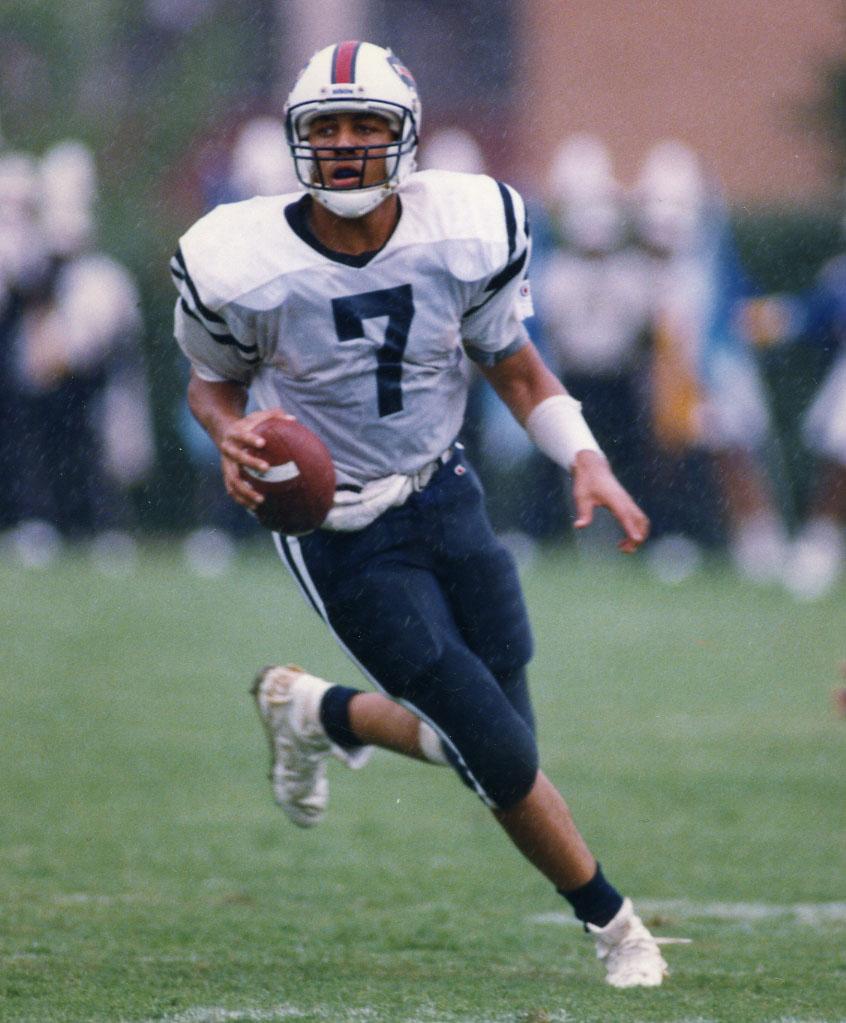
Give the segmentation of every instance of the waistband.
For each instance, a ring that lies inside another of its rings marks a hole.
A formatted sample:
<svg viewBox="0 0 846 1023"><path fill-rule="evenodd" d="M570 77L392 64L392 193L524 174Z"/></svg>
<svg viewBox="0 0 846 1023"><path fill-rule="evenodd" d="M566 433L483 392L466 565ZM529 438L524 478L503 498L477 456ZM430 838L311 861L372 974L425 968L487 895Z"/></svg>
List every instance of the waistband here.
<svg viewBox="0 0 846 1023"><path fill-rule="evenodd" d="M405 474L411 483L412 491L418 492L426 487L436 472L450 461L457 450L463 449L463 444L456 441L436 458L414 473ZM336 487L336 492L360 493L364 490L364 485L352 484L341 484Z"/></svg>

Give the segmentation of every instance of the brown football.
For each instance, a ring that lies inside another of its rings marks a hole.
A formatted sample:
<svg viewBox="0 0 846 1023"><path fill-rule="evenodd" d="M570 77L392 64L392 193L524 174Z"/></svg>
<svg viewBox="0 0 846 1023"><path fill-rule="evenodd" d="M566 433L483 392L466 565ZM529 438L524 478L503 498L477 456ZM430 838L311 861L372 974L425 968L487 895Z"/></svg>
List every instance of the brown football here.
<svg viewBox="0 0 846 1023"><path fill-rule="evenodd" d="M335 471L329 450L316 434L295 419L268 419L253 430L267 441L260 454L271 466L263 475L253 470L246 470L254 487L264 495L265 499L255 512L259 522L268 529L290 535L297 535L311 532L323 523L332 505L335 491Z"/></svg>

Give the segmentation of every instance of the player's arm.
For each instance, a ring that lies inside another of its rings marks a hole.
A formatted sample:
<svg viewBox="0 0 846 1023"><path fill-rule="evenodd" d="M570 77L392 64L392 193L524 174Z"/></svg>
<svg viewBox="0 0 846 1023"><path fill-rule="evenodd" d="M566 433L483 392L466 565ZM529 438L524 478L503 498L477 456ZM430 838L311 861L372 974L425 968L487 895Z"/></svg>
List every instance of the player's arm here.
<svg viewBox="0 0 846 1023"><path fill-rule="evenodd" d="M256 339L245 325L237 321L229 322L221 303L209 297L214 291L204 283L203 259L187 259L180 245L171 263L171 273L179 295L174 312L174 337L192 366L188 390L188 403L193 415L208 433L220 451L223 480L228 494L240 504L253 511L263 499L242 472L243 467L265 472L269 465L261 458L260 450L265 442L251 431L263 420L285 414L280 410L255 412L245 416L249 383L261 358ZM187 246L189 254L197 245ZM200 266L199 274L194 266L195 261Z"/></svg>
<svg viewBox="0 0 846 1023"><path fill-rule="evenodd" d="M544 364L535 347L527 337L524 344L511 354L491 364L479 366L481 371L541 451L572 474L573 497L577 514L574 526L582 529L591 523L595 507L607 507L620 524L625 535L619 546L624 553L632 553L648 537L649 520L616 478L582 416L579 403L568 394L560 382Z"/></svg>
<svg viewBox="0 0 846 1023"><path fill-rule="evenodd" d="M265 472L270 465L261 456L261 449L265 444L264 439L253 432L259 422L285 415L280 409L259 411L244 415L247 402L247 386L235 381L211 381L203 379L192 369L188 390L188 404L193 415L208 433L220 451L222 475L227 492L235 501L253 511L264 499L241 471L243 467Z"/></svg>

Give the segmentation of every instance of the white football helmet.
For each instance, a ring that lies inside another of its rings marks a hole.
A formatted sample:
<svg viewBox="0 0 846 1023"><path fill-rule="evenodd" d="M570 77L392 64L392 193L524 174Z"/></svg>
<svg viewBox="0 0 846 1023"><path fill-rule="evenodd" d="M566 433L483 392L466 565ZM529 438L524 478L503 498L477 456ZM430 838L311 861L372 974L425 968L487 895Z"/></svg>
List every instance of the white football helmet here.
<svg viewBox="0 0 846 1023"><path fill-rule="evenodd" d="M655 145L645 157L634 192L634 216L638 234L645 243L665 255L677 255L693 251L701 241L708 197L706 182L701 164L695 152L683 143L675 140L666 140Z"/></svg>
<svg viewBox="0 0 846 1023"><path fill-rule="evenodd" d="M241 127L232 151L229 174L229 182L237 198L244 199L260 196L269 196L298 191L299 184L294 177L292 166L282 143L283 129L281 121L275 117L259 116L249 120Z"/></svg>
<svg viewBox="0 0 846 1023"><path fill-rule="evenodd" d="M36 160L26 154L6 151L0 158L0 310L3 306L8 284L16 280L33 266L37 266L43 254L43 238L38 219L38 172Z"/></svg>
<svg viewBox="0 0 846 1023"><path fill-rule="evenodd" d="M93 240L95 232L95 206L97 195L97 172L93 152L81 141L70 139L55 144L43 157L40 168L41 208L42 224L52 251L60 256L73 256L85 250Z"/></svg>
<svg viewBox="0 0 846 1023"><path fill-rule="evenodd" d="M321 49L309 60L289 95L285 108L286 134L298 179L314 199L339 216L353 218L366 214L395 192L415 169L420 119L420 104L414 79L398 58L389 50L367 42L349 41ZM321 163L337 158L337 148L313 148L308 141L308 127L317 116L340 112L375 113L387 119L396 139L387 145L355 147L355 154L364 154L359 187L333 188L324 181ZM379 183L363 186L367 159L385 159L385 177Z"/></svg>
<svg viewBox="0 0 846 1023"><path fill-rule="evenodd" d="M473 174L483 174L487 173L485 158L479 143L469 132L459 127L449 127L441 130L430 137L421 152L420 169L430 169L445 170Z"/></svg>
<svg viewBox="0 0 846 1023"><path fill-rule="evenodd" d="M549 175L548 186L552 205L558 210L560 227L567 242L573 249L587 253L609 253L619 246L623 238L624 222L620 188L615 178L610 152L600 138L588 133L577 133L562 141L556 152Z"/></svg>

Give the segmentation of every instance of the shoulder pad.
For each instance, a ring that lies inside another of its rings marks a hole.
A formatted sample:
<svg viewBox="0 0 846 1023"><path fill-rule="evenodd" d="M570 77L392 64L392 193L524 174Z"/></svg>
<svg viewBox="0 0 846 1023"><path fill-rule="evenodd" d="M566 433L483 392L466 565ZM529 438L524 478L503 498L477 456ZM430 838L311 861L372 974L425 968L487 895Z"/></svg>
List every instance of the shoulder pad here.
<svg viewBox="0 0 846 1023"><path fill-rule="evenodd" d="M288 264L286 246L290 249L291 268L295 268L298 248L284 218L284 207L297 197L293 196L259 197L217 207L194 224L182 237L171 268L176 277L179 271L188 276L207 307L215 311L265 283Z"/></svg>

